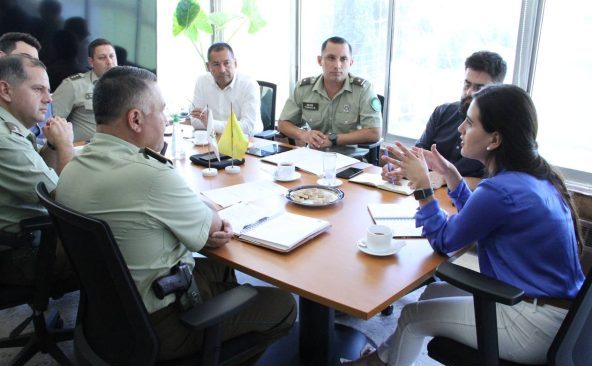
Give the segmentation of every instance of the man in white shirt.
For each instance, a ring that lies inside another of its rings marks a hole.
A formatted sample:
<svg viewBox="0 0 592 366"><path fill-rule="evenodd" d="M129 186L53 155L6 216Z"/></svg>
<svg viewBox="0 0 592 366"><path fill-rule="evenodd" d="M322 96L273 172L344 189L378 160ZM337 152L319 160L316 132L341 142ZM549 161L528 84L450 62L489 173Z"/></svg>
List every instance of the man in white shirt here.
<svg viewBox="0 0 592 366"><path fill-rule="evenodd" d="M207 67L209 72L197 78L193 100L193 109L191 113L191 123L195 129L203 129L207 128L208 115L206 105L213 114L214 130L218 133L222 133L230 115L231 107L242 129L248 136L263 130L260 111L260 93L258 84L252 77L236 72L237 63L231 46L226 43L213 43L208 50L208 58Z"/></svg>

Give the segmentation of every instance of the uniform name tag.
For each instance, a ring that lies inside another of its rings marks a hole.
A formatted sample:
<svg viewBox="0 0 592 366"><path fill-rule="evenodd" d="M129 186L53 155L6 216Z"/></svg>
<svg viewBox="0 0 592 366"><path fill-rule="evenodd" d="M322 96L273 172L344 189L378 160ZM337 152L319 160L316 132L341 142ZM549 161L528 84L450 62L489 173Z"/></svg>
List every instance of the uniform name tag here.
<svg viewBox="0 0 592 366"><path fill-rule="evenodd" d="M307 102L303 102L303 109L308 110L319 110L319 104L317 103Z"/></svg>

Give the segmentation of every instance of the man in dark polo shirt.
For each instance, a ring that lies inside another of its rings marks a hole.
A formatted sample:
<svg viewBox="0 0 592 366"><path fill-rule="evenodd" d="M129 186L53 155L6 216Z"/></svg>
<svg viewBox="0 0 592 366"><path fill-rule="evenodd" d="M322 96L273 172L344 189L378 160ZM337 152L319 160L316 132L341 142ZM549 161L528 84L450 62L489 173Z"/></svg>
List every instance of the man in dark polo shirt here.
<svg viewBox="0 0 592 366"><path fill-rule="evenodd" d="M421 137L417 141L415 146L430 150L432 144L436 144L438 151L448 160L454 164L463 177L482 177L484 173L484 166L476 160L465 158L461 156L460 134L457 129L464 120L473 94L486 85L494 83L503 83L507 68L506 63L498 53L486 51L477 51L465 60L465 77L460 101L444 104L437 107L432 114ZM433 182L440 182L443 180L433 177Z"/></svg>

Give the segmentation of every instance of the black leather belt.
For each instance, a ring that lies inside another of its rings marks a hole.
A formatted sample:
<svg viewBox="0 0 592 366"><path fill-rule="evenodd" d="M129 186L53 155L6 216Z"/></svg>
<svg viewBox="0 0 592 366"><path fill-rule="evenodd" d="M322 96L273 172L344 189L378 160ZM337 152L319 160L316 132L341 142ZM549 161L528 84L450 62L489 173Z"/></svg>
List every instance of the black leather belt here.
<svg viewBox="0 0 592 366"><path fill-rule="evenodd" d="M539 306L549 305L552 306L568 310L571 306L572 302L572 300L552 298L535 298L525 297L524 296L523 301L534 304L536 299L536 305Z"/></svg>

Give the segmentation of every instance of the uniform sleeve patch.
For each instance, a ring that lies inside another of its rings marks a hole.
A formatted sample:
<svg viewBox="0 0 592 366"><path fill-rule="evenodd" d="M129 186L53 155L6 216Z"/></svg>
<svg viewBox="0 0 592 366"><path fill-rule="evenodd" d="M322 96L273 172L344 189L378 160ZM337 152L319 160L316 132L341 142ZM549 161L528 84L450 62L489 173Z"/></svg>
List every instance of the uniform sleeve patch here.
<svg viewBox="0 0 592 366"><path fill-rule="evenodd" d="M371 99L370 104L373 110L377 112L380 112L382 108L381 104L378 98L376 97L375 97Z"/></svg>

